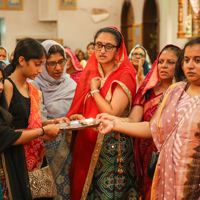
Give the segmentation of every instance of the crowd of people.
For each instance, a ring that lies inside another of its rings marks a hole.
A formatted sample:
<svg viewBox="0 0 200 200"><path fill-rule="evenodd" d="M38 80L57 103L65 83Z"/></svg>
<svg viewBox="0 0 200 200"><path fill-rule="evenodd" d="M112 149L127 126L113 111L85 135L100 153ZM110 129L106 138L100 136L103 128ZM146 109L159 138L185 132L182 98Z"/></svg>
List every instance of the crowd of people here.
<svg viewBox="0 0 200 200"><path fill-rule="evenodd" d="M46 40L41 43L31 38L25 38L19 41L14 50L10 61L6 48L0 46L0 154L0 200L28 200L32 198L28 174L49 164L57 190L57 196L38 198L36 199L74 200L85 199L90 200L97 199L116 200L127 199L131 200L190 199L199 199L200 174L199 170L200 126L199 122L200 96L200 37L192 38L182 49L174 44L166 44L151 67L147 50L139 44L134 47L128 57L123 36L116 27L105 27L97 31L92 42L88 44L86 54L78 48L75 52L52 40ZM94 128L84 128L76 130L60 130L59 123L69 123L75 120L84 120L90 118L96 119L98 126ZM153 178L148 177L147 170L152 151L158 151L159 155Z"/></svg>

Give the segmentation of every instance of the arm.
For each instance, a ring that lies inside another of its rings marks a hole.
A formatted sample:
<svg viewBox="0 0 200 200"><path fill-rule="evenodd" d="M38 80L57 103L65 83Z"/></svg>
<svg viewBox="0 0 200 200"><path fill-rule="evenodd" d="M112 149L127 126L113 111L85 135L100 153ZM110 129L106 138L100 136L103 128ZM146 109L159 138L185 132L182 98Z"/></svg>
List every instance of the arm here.
<svg viewBox="0 0 200 200"><path fill-rule="evenodd" d="M45 126L43 127L44 131L44 135L42 137L43 132L42 128L39 128L35 130L27 130L23 131L20 137L13 145L17 145L27 143L35 139L39 139L38 138L45 140L52 140L56 138L59 132L61 132L58 126L52 124L52 125Z"/></svg>
<svg viewBox="0 0 200 200"><path fill-rule="evenodd" d="M8 106L9 109L10 104L13 94L13 87L12 83L8 80L6 79L4 83L4 88L5 96Z"/></svg>
<svg viewBox="0 0 200 200"><path fill-rule="evenodd" d="M142 106L136 105L132 108L132 109L128 119L129 119L129 122L141 122L143 118L143 116L144 108Z"/></svg>
<svg viewBox="0 0 200 200"><path fill-rule="evenodd" d="M116 131L130 136L132 137L143 138L152 138L150 127L150 126L149 122L147 122L131 123L116 121L111 121L102 119L98 120L101 122L100 126L98 127L98 131L102 134L107 134L110 132Z"/></svg>
<svg viewBox="0 0 200 200"><path fill-rule="evenodd" d="M101 95L99 92L95 92L93 95L93 97L100 112L102 113L106 113L117 116L121 116L124 111L126 108L129 102L128 98L126 94L121 87L122 86L117 85L113 93L112 100L110 104L106 102L106 101ZM91 88L91 90L95 90L93 89Z"/></svg>

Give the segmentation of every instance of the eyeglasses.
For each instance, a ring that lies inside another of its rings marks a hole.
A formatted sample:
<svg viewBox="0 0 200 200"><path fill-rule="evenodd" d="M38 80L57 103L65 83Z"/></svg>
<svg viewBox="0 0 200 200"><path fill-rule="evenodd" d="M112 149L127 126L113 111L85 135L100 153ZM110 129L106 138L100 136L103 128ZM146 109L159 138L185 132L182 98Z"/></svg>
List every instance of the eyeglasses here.
<svg viewBox="0 0 200 200"><path fill-rule="evenodd" d="M114 48L118 48L119 47L110 44L106 44L104 45L101 43L94 43L94 46L95 50L100 51L101 51L104 46L105 50L105 51L109 52L113 51Z"/></svg>
<svg viewBox="0 0 200 200"><path fill-rule="evenodd" d="M46 63L47 66L53 69L57 66L58 63L60 67L62 67L66 64L66 60L64 59L60 59L58 62L52 61Z"/></svg>
<svg viewBox="0 0 200 200"><path fill-rule="evenodd" d="M137 53L132 54L133 57L135 57L139 56L141 58L145 57L145 55Z"/></svg>

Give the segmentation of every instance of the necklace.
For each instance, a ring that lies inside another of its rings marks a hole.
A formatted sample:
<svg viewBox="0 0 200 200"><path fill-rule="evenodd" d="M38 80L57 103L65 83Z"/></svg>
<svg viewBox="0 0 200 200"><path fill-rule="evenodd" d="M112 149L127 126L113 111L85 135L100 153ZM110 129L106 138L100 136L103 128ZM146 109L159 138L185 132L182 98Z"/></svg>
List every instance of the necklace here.
<svg viewBox="0 0 200 200"><path fill-rule="evenodd" d="M15 85L19 92L19 90L17 86L17 82L12 72L11 75L14 81ZM28 98L30 98L29 89L28 84L26 82L27 90Z"/></svg>

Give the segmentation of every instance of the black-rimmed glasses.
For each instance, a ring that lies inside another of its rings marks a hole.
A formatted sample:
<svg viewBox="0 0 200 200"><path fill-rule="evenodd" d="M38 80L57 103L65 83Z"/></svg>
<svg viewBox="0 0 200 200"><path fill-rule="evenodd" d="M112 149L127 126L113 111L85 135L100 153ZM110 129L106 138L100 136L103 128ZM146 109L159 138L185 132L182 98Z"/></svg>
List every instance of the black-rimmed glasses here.
<svg viewBox="0 0 200 200"><path fill-rule="evenodd" d="M106 44L104 45L101 43L94 43L94 46L95 50L100 51L101 51L104 46L105 51L109 52L113 51L114 48L118 48L119 47L110 44Z"/></svg>
<svg viewBox="0 0 200 200"><path fill-rule="evenodd" d="M66 59L60 59L58 62L52 61L46 63L47 66L53 69L58 65L56 64L59 64L61 68L62 67L66 64Z"/></svg>

